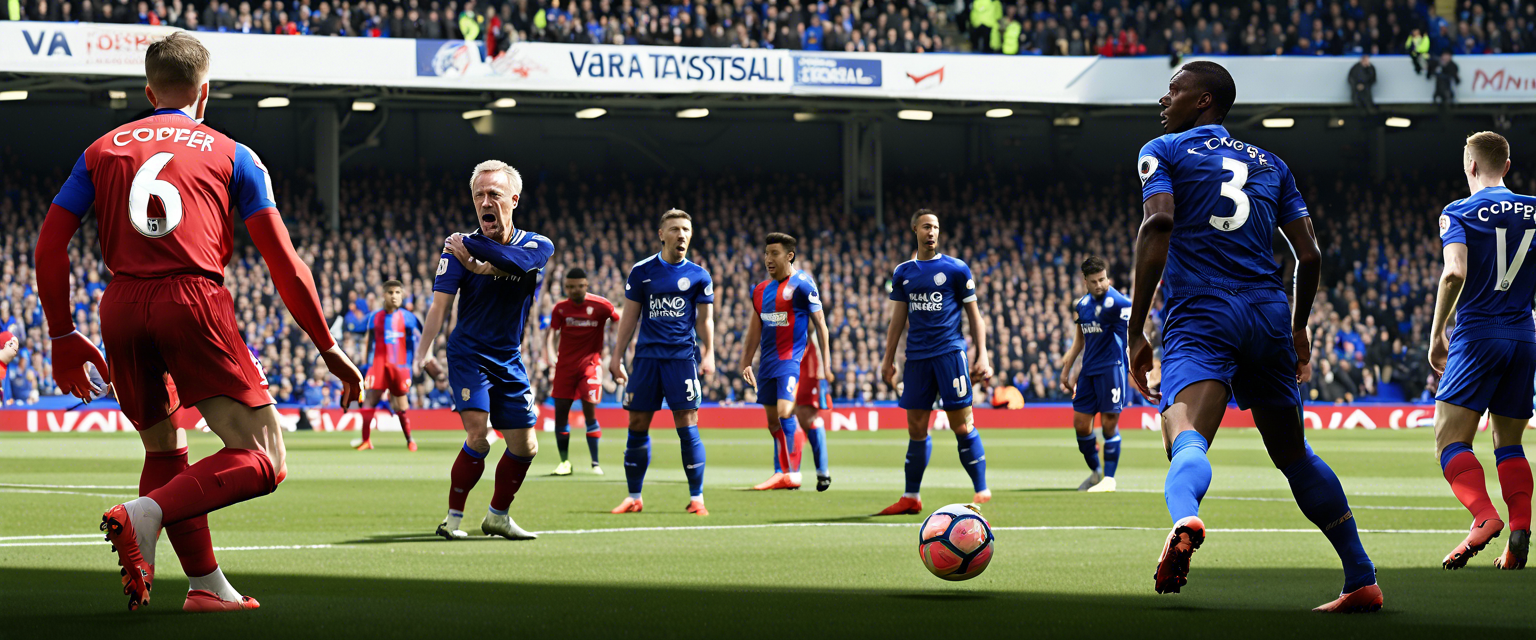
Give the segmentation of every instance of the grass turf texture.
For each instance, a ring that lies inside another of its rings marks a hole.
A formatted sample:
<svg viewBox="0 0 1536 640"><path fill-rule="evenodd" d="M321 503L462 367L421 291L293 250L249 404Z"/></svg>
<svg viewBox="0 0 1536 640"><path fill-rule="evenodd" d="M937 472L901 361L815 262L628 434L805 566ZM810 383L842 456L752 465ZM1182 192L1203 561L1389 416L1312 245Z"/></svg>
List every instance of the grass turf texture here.
<svg viewBox="0 0 1536 640"><path fill-rule="evenodd" d="M452 543L430 535L446 510L447 474L462 434L422 432L419 453L407 452L398 433L378 434L374 451L356 452L346 446L353 433L299 433L288 436L290 476L275 494L217 512L210 519L220 562L236 587L263 602L259 611L195 616L179 612L186 584L168 541L161 540L152 606L127 613L113 556L96 531L102 510L134 494L143 453L132 434L4 434L0 444L0 637L78 637L105 632L196 634L201 637L455 636L490 630L520 637L910 637L920 633L1065 637L1291 637L1310 632L1335 637L1437 637L1508 630L1517 638L1536 628L1531 574L1493 570L1502 537L1458 573L1442 571L1438 562L1461 538L1470 520L1439 477L1430 430L1310 433L1313 446L1340 474L1362 529L1421 531L1363 534L1385 590L1387 611L1375 616L1329 617L1307 611L1333 598L1343 580L1334 551L1292 503L1283 476L1271 467L1255 430L1224 430L1213 445L1214 484L1200 515L1213 531L1196 556L1185 593L1158 597L1152 590L1152 571L1169 523L1160 492L1167 463L1156 432L1126 431L1117 494L1086 494L1072 491L1087 473L1070 430L986 431L992 501L983 511L997 529L997 555L984 575L954 584L929 576L915 553L920 516L869 518L900 495L904 431L829 433L834 486L827 493L743 491L770 473L770 437L757 430L706 430L708 519L690 516L676 441L670 430L655 430L644 514L607 514L624 496L621 430L611 430L601 446L608 476L589 475L584 442L573 436L571 478L543 476L558 462L552 434L541 434L541 453L511 512L526 529L548 532L532 543L479 538L478 524L492 491L491 467L470 497L464 528L476 538ZM925 511L971 499L970 484L958 463L952 433L934 432L935 451L924 486ZM595 529L767 525L757 528L591 532ZM217 450L215 437L192 435L194 459ZM1485 462L1495 502L1503 512L1491 459ZM1301 532L1225 532L1221 529L1289 529Z"/></svg>

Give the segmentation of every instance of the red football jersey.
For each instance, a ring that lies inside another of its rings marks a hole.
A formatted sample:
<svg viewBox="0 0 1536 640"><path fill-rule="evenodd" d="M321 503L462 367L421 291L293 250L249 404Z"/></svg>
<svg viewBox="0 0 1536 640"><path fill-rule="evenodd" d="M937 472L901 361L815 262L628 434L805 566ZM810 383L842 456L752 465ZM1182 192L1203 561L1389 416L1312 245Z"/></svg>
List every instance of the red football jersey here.
<svg viewBox="0 0 1536 640"><path fill-rule="evenodd" d="M270 209L275 212L270 177L255 152L175 109L162 109L152 116L123 125L97 140L81 155L54 204L83 217L93 205L98 222L100 246L107 266L115 274L141 278L157 278L179 274L204 275L220 283L233 249L231 208L240 212L243 219Z"/></svg>
<svg viewBox="0 0 1536 640"><path fill-rule="evenodd" d="M561 331L558 352L558 367L565 368L568 364L587 364L600 360L605 325L609 320L618 321L620 316L612 303L603 297L589 294L581 304L566 299L554 305L551 315L551 329Z"/></svg>

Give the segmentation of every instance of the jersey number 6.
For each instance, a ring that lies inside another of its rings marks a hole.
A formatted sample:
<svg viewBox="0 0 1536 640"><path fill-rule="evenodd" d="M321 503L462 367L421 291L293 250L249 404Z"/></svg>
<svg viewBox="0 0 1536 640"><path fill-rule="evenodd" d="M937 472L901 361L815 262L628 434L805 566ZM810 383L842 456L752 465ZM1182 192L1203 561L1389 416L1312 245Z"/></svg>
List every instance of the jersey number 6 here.
<svg viewBox="0 0 1536 640"><path fill-rule="evenodd" d="M129 216L131 224L143 235L153 238L163 237L175 229L183 218L182 198L177 187L169 182L158 179L159 174L173 157L171 152L160 152L148 159L137 172L133 180L129 195ZM151 196L160 198L164 211L164 218L150 218L148 212Z"/></svg>
<svg viewBox="0 0 1536 640"><path fill-rule="evenodd" d="M1232 179L1220 185L1220 195L1231 200L1234 205L1233 216L1225 217L1212 215L1209 219L1210 226L1222 231L1234 231L1242 227L1249 218L1250 202L1248 195L1242 190L1248 178L1248 166L1239 160L1228 157L1222 157L1222 168L1233 173Z"/></svg>

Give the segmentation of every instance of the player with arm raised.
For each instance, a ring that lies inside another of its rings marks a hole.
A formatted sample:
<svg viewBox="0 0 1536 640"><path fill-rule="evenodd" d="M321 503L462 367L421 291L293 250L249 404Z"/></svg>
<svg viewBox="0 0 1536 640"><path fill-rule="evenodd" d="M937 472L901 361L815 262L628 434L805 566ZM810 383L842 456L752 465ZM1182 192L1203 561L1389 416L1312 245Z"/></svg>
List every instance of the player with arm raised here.
<svg viewBox="0 0 1536 640"><path fill-rule="evenodd" d="M1431 333L1430 364L1441 377L1436 396L1435 436L1443 474L1458 499L1475 516L1468 536L1441 561L1445 569L1460 569L1506 527L1486 490L1484 470L1470 447L1483 414L1488 412L1499 480L1508 509L1510 534L1504 554L1493 562L1496 567L1510 571L1525 567L1530 537L1532 474L1520 441L1533 412L1531 386L1536 373L1536 326L1532 319L1532 301L1536 291L1536 267L1525 265L1536 237L1536 198L1512 193L1502 182L1510 166L1508 140L1495 132L1479 132L1466 139L1463 161L1470 197L1449 204L1438 221L1445 260ZM1447 338L1447 325L1453 308L1456 312L1455 331Z"/></svg>
<svg viewBox="0 0 1536 640"><path fill-rule="evenodd" d="M629 495L612 513L637 513L643 510L642 492L644 477L650 461L650 427L655 412L661 408L663 400L671 411L680 440L682 460L691 498L686 512L702 516L708 515L702 496L706 454L697 430L698 408L703 398L698 375L711 376L714 370L713 282L706 269L686 259L693 235L690 214L673 208L662 215L658 234L663 246L660 252L634 265L626 281L624 306L609 372L617 384L633 381L626 390L624 406L629 412L629 434L623 459ZM627 375L622 364L623 355L638 329L632 372Z"/></svg>
<svg viewBox="0 0 1536 640"><path fill-rule="evenodd" d="M1107 275L1107 263L1099 257L1088 257L1081 266L1087 295L1073 303L1077 328L1072 346L1060 362L1060 388L1073 397L1073 424L1078 446L1090 469L1090 476L1078 487L1078 491L1097 492L1114 492L1116 487L1115 473L1118 465L1121 440L1118 430L1118 418L1127 401L1128 387L1126 375L1127 355L1127 321L1131 315L1130 300L1112 287ZM1101 468L1093 424L1096 413L1099 417L1105 447ZM1083 365L1075 378L1070 373L1079 353L1083 355Z"/></svg>
<svg viewBox="0 0 1536 640"><path fill-rule="evenodd" d="M1174 523L1155 571L1155 591L1176 594L1187 581L1190 557L1205 539L1205 528L1197 513L1213 474L1206 452L1221 422L1229 398L1251 413L1274 465L1285 474L1301 512L1322 530L1341 559L1346 576L1340 598L1316 610L1346 612L1378 610L1383 602L1373 565L1360 543L1356 523L1339 480L1305 441L1299 385L1310 378L1308 329L1306 325L1319 280L1320 256L1311 220L1288 167L1277 156L1233 138L1221 124L1236 98L1235 84L1225 68L1209 61L1188 62L1170 80L1168 93L1160 99L1165 134L1143 146L1137 164L1143 190L1145 216L1136 241L1129 352L1132 382L1148 400L1160 403L1165 445L1171 462L1163 493ZM1160 280L1165 295L1161 393L1149 391L1147 376L1153 365L1152 348L1142 331ZM1287 298L1271 248L1277 225L1296 256L1294 309Z"/></svg>
<svg viewBox="0 0 1536 640"><path fill-rule="evenodd" d="M599 463L599 443L602 430L594 413L602 392L600 372L605 333L610 321L619 321L619 313L611 302L600 296L588 293L589 281L585 271L578 267L569 269L564 278L565 300L555 304L551 312L550 325L545 335L546 344L544 353L548 354L553 372L551 394L555 404L555 434L561 462L552 474L559 476L571 475L572 470L568 455L570 437L569 414L572 404L577 400L581 400L592 473L604 475Z"/></svg>
<svg viewBox="0 0 1536 640"><path fill-rule="evenodd" d="M370 356L365 379L365 390L362 405L363 422L361 443L356 446L357 450L369 450L374 448L370 437L379 404L385 393L389 394L389 407L399 420L409 451L417 451L417 446L411 434L407 412L409 408L409 391L412 379L412 359L423 328L415 314L402 307L404 296L403 283L397 279L384 282L383 308L369 316L367 327L367 348Z"/></svg>
<svg viewBox="0 0 1536 640"><path fill-rule="evenodd" d="M469 537L460 528L467 496L482 475L489 450L488 432L494 428L504 438L507 449L497 465L493 495L480 531L512 540L534 539L538 536L521 529L507 513L537 452L536 408L532 389L520 350L528 314L534 303L540 275L555 248L547 237L514 227L513 214L520 201L523 183L519 173L504 162L490 159L474 167L470 184L480 229L469 235L455 233L447 239L436 273L433 298L415 360L422 371L438 369L432 349L446 315L460 295L459 320L448 339L448 375L455 411L459 412L467 437L450 471L449 511L435 533L451 541Z"/></svg>
<svg viewBox="0 0 1536 640"><path fill-rule="evenodd" d="M329 334L310 272L296 253L276 208L268 173L252 150L201 123L209 94L207 49L193 36L177 33L150 45L145 53L146 92L155 114L121 126L99 139L82 154L46 216L35 251L39 294L53 344L53 372L59 388L84 400L100 389L89 381L87 363L93 363L112 384L123 412L138 432L147 452L138 499L112 507L102 517L101 528L117 554L130 610L149 603L154 576L155 543L164 527L190 581L186 611L222 611L255 608L257 602L236 592L216 567L205 513L273 492L287 474L281 424L259 365L240 336L230 292L222 285L234 242L230 211L238 211L268 266L278 293L298 324L320 350L330 372L342 381L345 399L356 399L362 376ZM70 311L68 242L90 210L95 209L101 253L114 276L99 304L106 359L74 326ZM176 410L195 406L225 448L188 467L185 435L172 424ZM167 372L175 381L174 391L165 384Z"/></svg>
<svg viewBox="0 0 1536 640"><path fill-rule="evenodd" d="M794 268L797 240L786 233L769 233L765 240L764 260L770 279L760 283L752 290L752 308L758 315L757 321L748 323L748 331L744 340L740 371L745 381L757 389L758 397L767 414L770 433L775 442L778 471L768 480L753 488L757 490L798 489L802 483L799 468L801 455L797 441L798 425L796 407L802 360L811 345L809 337L813 328L822 345L828 344L826 327L819 292L809 274ZM752 366L760 351L760 368L755 372Z"/></svg>
<svg viewBox="0 0 1536 640"><path fill-rule="evenodd" d="M907 332L907 349L899 406L907 411L909 440L905 465L906 485L902 498L876 515L919 514L922 510L920 485L933 448L928 431L935 399L939 399L957 439L960 461L973 482L974 502L982 505L992 498L986 482L986 459L981 437L974 424L972 412L973 378L985 382L992 374L972 271L963 261L939 253L937 247L941 228L937 214L922 208L911 217L911 228L917 242L916 259L899 264L893 274L889 305L891 317L882 367L882 378L893 388L897 388L895 355L903 333ZM976 362L967 368L966 345L961 329L962 316L969 322L977 353Z"/></svg>

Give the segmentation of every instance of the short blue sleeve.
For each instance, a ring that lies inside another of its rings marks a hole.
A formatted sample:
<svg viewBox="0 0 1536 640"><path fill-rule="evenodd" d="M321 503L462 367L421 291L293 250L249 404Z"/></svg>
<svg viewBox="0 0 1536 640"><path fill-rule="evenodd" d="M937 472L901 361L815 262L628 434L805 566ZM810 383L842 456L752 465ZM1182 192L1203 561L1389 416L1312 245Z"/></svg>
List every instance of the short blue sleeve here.
<svg viewBox="0 0 1536 640"><path fill-rule="evenodd" d="M243 144L236 143L232 174L229 186L232 204L240 213L243 220L260 211L270 208L276 209L270 175L256 154Z"/></svg>
<svg viewBox="0 0 1536 640"><path fill-rule="evenodd" d="M1296 185L1294 176L1287 167L1282 166L1282 174L1277 215L1277 225L1282 226L1301 218L1309 216L1307 206Z"/></svg>
<svg viewBox="0 0 1536 640"><path fill-rule="evenodd" d="M86 163L83 152L75 164L65 183L55 198L52 203L77 215L83 217L94 203L95 191Z"/></svg>
<svg viewBox="0 0 1536 640"><path fill-rule="evenodd" d="M464 236L464 246L473 257L491 264L505 273L519 275L535 271L544 267L553 252L552 242L542 236L524 232L523 237L514 239L511 245L503 245L478 233Z"/></svg>
<svg viewBox="0 0 1536 640"><path fill-rule="evenodd" d="M1466 234L1463 221L1459 215L1451 211L1449 207L1440 215L1438 226L1443 246L1455 243L1466 244Z"/></svg>
<svg viewBox="0 0 1536 640"><path fill-rule="evenodd" d="M457 295L463 278L467 272L455 257L445 251L441 256L437 269L433 287L433 291Z"/></svg>
<svg viewBox="0 0 1536 640"><path fill-rule="evenodd" d="M956 268L953 280L956 291L956 296L960 299L962 303L968 303L977 301L977 293L973 274L969 266L963 263L959 263Z"/></svg>
<svg viewBox="0 0 1536 640"><path fill-rule="evenodd" d="M713 287L713 282L711 276L706 270L699 269L701 276L698 282L694 285L698 291L694 299L695 304L711 304L714 302Z"/></svg>
<svg viewBox="0 0 1536 640"><path fill-rule="evenodd" d="M641 280L643 273L642 269L638 265L632 268L625 285L624 295L627 300L642 302L645 300L644 284Z"/></svg>
<svg viewBox="0 0 1536 640"><path fill-rule="evenodd" d="M1137 169L1142 186L1143 197L1144 201L1154 195L1161 193L1173 194L1171 178L1168 173L1169 164L1163 138L1156 138L1143 146L1138 156Z"/></svg>
<svg viewBox="0 0 1536 640"><path fill-rule="evenodd" d="M898 265L892 276L891 292L888 298L893 301L903 302L907 300L907 296L904 290L904 283L901 271L901 265Z"/></svg>

